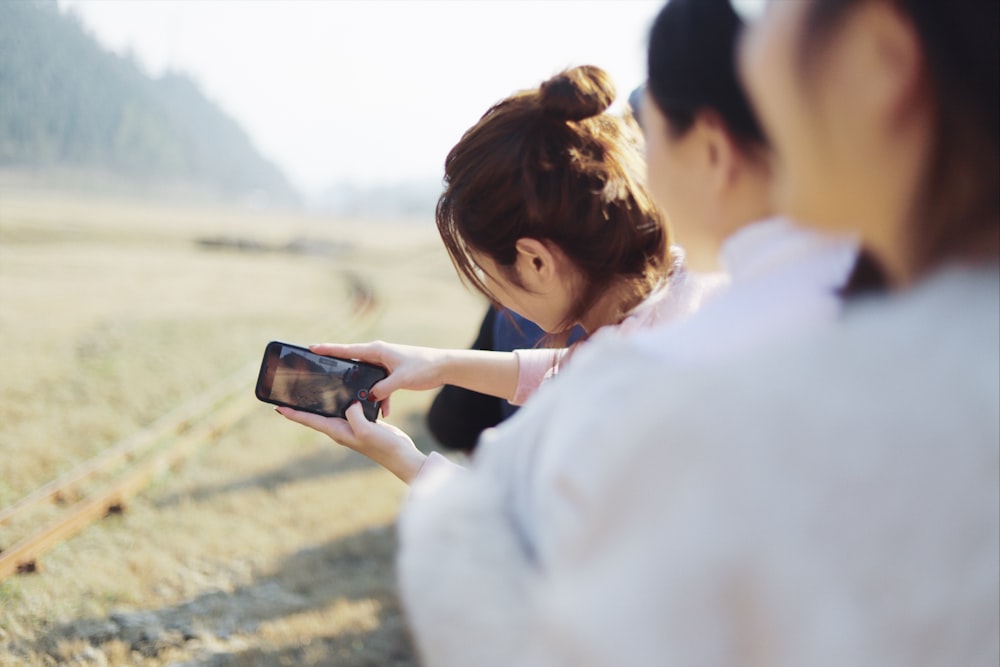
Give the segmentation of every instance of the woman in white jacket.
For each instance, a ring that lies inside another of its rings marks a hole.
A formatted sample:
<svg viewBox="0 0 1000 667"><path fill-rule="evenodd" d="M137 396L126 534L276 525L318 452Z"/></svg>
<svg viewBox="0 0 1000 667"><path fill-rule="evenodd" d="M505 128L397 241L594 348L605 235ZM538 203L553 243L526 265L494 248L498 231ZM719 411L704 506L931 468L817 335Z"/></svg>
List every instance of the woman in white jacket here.
<svg viewBox="0 0 1000 667"><path fill-rule="evenodd" d="M400 521L399 581L418 647L429 665L699 666L996 665L1000 656L1000 195L998 4L925 0L813 0L775 3L751 31L739 59L746 84L781 160L776 195L781 211L822 228L856 231L885 268L891 291L856 304L834 325L736 349L714 334L721 323L738 332L755 319L755 307L733 308L707 322L708 307L681 325L592 342L551 385L482 442L471 470L417 483ZM680 6L720 6L717 0L670 0L658 19L650 39L650 77L661 47L660 30ZM644 123L664 120L653 99Z"/></svg>

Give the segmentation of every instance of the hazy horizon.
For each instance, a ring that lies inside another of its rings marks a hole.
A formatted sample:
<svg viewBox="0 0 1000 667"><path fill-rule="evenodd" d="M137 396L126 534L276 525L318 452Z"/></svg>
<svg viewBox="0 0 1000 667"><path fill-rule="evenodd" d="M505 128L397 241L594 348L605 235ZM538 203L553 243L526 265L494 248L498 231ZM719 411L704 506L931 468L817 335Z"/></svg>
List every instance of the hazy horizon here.
<svg viewBox="0 0 1000 667"><path fill-rule="evenodd" d="M136 3L101 0L59 0L60 9L72 11L103 47L121 55L129 53L149 75L157 77L171 70L190 76L208 96L245 129L263 155L278 165L308 200L347 183L366 190L391 185L432 186L440 181L444 156L461 135L495 101L516 90L536 85L564 67L581 64L601 65L615 78L620 103L644 79L646 32L663 2L646 0L463 2L434 0L333 1L209 0L195 3L176 0L146 0Z"/></svg>

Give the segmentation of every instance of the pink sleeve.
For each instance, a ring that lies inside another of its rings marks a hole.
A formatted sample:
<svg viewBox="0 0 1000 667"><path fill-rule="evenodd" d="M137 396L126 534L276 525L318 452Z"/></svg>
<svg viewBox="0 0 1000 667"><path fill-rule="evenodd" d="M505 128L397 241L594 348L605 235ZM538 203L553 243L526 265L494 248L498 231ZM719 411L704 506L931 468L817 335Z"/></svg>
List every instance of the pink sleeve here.
<svg viewBox="0 0 1000 667"><path fill-rule="evenodd" d="M524 349L513 351L518 361L518 379L515 393L510 403L514 405L522 405L534 393L547 377L553 374L566 351L565 349Z"/></svg>

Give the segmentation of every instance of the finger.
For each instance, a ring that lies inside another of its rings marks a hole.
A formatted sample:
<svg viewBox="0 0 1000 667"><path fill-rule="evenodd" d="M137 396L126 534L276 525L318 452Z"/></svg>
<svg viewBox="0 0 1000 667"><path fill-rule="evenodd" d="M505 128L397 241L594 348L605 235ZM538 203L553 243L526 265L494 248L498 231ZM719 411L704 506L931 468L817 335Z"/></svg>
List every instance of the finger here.
<svg viewBox="0 0 1000 667"><path fill-rule="evenodd" d="M310 344L309 349L317 354L372 362L377 363L381 363L381 356L371 343L340 344L332 343Z"/></svg>
<svg viewBox="0 0 1000 667"><path fill-rule="evenodd" d="M366 433L370 431L371 425L364 413L361 403L357 401L349 406L345 412L347 422L355 436L363 440Z"/></svg>
<svg viewBox="0 0 1000 667"><path fill-rule="evenodd" d="M381 414L383 418L389 417L390 413L390 397L387 397L381 401L380 408Z"/></svg>
<svg viewBox="0 0 1000 667"><path fill-rule="evenodd" d="M326 435L338 442L347 445L353 441L354 433L350 426L345 420L332 417L327 417L286 407L277 407L276 411L287 419L313 429Z"/></svg>
<svg viewBox="0 0 1000 667"><path fill-rule="evenodd" d="M325 423L326 418L315 414L297 410L282 406L274 410L289 420L316 429L314 430L324 431Z"/></svg>
<svg viewBox="0 0 1000 667"><path fill-rule="evenodd" d="M370 394L377 400L387 400L392 393L398 389L405 388L400 386L395 373L390 373L388 376L373 385L370 390Z"/></svg>

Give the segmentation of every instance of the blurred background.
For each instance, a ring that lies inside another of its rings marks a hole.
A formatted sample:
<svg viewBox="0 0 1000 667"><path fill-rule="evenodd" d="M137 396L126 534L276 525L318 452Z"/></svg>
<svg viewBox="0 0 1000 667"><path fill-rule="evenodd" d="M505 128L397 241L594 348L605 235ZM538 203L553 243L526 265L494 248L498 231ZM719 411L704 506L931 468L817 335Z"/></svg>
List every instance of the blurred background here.
<svg viewBox="0 0 1000 667"><path fill-rule="evenodd" d="M33 170L35 178L57 168L64 182L148 190L168 185L194 192L237 196L256 206L293 204L329 212L425 212L438 193L444 155L492 103L518 89L533 86L565 66L596 63L614 75L622 99L643 80L645 32L661 3L646 0L506 1L197 0L13 0L4 2L0 36L0 167Z"/></svg>
<svg viewBox="0 0 1000 667"><path fill-rule="evenodd" d="M0 667L54 665L416 665L394 581L395 519L407 489L392 475L309 430L284 421L252 395L265 342L388 340L419 345L466 347L474 337L487 304L460 285L432 219L447 151L490 105L517 89L535 86L563 67L590 63L610 71L622 101L643 79L646 30L661 3L636 0L578 1L120 0L0 0L0 432ZM432 392L394 395L391 418L425 451L436 448L423 421Z"/></svg>

